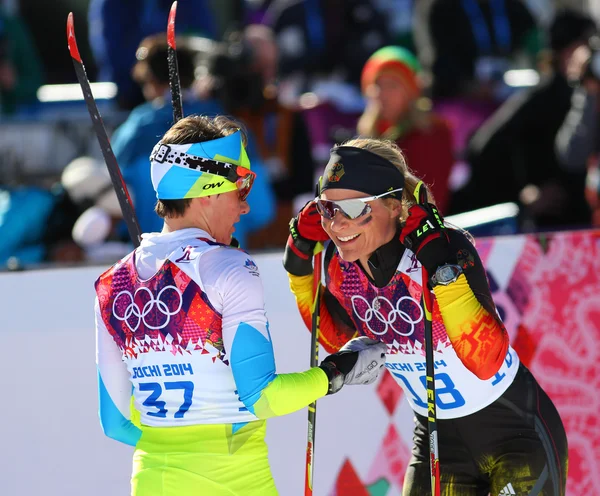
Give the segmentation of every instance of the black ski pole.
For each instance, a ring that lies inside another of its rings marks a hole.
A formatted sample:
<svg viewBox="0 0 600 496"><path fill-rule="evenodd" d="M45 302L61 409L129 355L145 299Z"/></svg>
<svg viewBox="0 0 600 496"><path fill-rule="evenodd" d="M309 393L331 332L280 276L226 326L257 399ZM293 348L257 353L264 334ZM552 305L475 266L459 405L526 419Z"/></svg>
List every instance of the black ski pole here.
<svg viewBox="0 0 600 496"><path fill-rule="evenodd" d="M116 192L122 214L127 226L130 237L135 247L139 246L141 239L141 229L129 193L113 151L100 114L91 90L90 84L78 49L75 35L73 14L69 13L67 21L67 30L68 46L73 62L75 70L92 122L113 186Z"/></svg>

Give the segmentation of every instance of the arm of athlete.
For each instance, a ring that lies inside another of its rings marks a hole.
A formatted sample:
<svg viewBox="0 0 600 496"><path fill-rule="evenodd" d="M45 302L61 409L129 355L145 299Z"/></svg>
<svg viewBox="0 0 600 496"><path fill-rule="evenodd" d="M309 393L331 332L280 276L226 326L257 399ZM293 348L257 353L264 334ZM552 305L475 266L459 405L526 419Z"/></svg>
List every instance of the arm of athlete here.
<svg viewBox="0 0 600 496"><path fill-rule="evenodd" d="M509 342L508 334L498 315L491 295L484 268L475 248L462 232L443 227L443 220L433 205L415 205L409 209L409 217L401 233L401 241L416 254L417 258L427 271L430 277L438 267L447 263L460 265L463 271L456 281L446 286L436 285L433 290L448 336L458 356L465 366L479 378L485 380L491 378L500 368L508 350Z"/></svg>
<svg viewBox="0 0 600 496"><path fill-rule="evenodd" d="M464 271L455 282L447 286L438 285L433 289L448 335L457 354L466 367L483 380L491 378L500 368L508 350L509 336L498 314L492 298L484 267L474 247L463 233L452 230L449 234L451 251L457 254L459 263Z"/></svg>
<svg viewBox="0 0 600 496"><path fill-rule="evenodd" d="M132 394L132 385L129 379L129 373L125 364L122 359L121 352L109 333L101 317L98 299L96 297L95 306L96 336L96 359L98 380L99 410L100 423L106 436L132 446L136 445L142 433L141 429L134 424L131 419L130 407Z"/></svg>
<svg viewBox="0 0 600 496"><path fill-rule="evenodd" d="M240 399L249 411L261 419L288 414L305 407L320 397L337 392L345 384L370 384L376 379L385 362L385 345L376 341L352 341L337 353L330 355L317 367L298 373L277 374L271 337L265 309L262 283L255 262L244 251L228 249L210 252L203 261L207 271L213 274L207 278L202 275L209 298L222 308L222 320L223 342L225 350L229 350L229 361Z"/></svg>
<svg viewBox="0 0 600 496"><path fill-rule="evenodd" d="M295 297L300 314L307 328L312 330L312 313L314 296L313 251L318 242L326 242L330 239L321 226L321 219L317 212L314 202L309 202L290 223L290 234L284 253L283 264L288 274L291 290ZM350 318L335 298L327 289L322 287L319 304L320 314L319 343L330 353L338 351L346 342L358 336ZM327 272L328 258L325 255L323 273Z"/></svg>
<svg viewBox="0 0 600 496"><path fill-rule="evenodd" d="M319 302L320 310L319 342L328 353L337 352L348 341L358 336L358 333L344 310L327 288L323 286ZM313 285L312 267L310 275L298 276L288 271L290 288L295 297L300 314L306 326L310 331L312 327Z"/></svg>
<svg viewBox="0 0 600 496"><path fill-rule="evenodd" d="M305 407L317 399L327 394L329 386L329 378L322 368L316 367L300 373L277 374L272 341L265 309L262 283L256 266L250 256L241 251L228 249L214 251L206 255L203 261L211 275L202 272L201 277L206 283L207 294L222 310L222 326L224 346L227 353L239 396L248 410L261 419L288 414Z"/></svg>

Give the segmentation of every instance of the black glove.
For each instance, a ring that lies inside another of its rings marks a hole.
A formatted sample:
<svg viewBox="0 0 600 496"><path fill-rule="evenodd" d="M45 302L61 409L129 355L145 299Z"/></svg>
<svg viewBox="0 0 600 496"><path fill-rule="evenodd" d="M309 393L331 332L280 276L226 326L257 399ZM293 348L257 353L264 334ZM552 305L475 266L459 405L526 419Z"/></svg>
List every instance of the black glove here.
<svg viewBox="0 0 600 496"><path fill-rule="evenodd" d="M412 206L408 211L409 216L400 234L400 241L409 249L414 252L417 259L423 266L429 274L433 274L437 268L451 258L450 254L449 241L443 219L435 205L427 202L426 190L423 186L420 190L421 197L418 204Z"/></svg>
<svg viewBox="0 0 600 496"><path fill-rule="evenodd" d="M340 390L343 385L364 385L374 383L384 366L387 348L384 343L363 336L352 339L337 352L325 358L320 366L329 377L329 387L328 394L332 394Z"/></svg>
<svg viewBox="0 0 600 496"><path fill-rule="evenodd" d="M327 394L333 394L339 391L344 385L345 376L352 370L358 359L358 352L346 351L340 351L326 357L319 366L327 374L329 381L329 388Z"/></svg>
<svg viewBox="0 0 600 496"><path fill-rule="evenodd" d="M310 201L303 207L296 217L291 220L289 226L290 236L290 240L302 253L311 255L318 241L323 242L329 239L321 224L321 217L318 212L314 201Z"/></svg>
<svg viewBox="0 0 600 496"><path fill-rule="evenodd" d="M310 275L313 271L312 259L314 250L318 242L322 242L329 239L326 233L321 226L321 218L316 209L316 205L314 201L309 201L301 210L296 217L292 218L289 224L289 235L284 254L283 262L285 268L288 273L298 276Z"/></svg>

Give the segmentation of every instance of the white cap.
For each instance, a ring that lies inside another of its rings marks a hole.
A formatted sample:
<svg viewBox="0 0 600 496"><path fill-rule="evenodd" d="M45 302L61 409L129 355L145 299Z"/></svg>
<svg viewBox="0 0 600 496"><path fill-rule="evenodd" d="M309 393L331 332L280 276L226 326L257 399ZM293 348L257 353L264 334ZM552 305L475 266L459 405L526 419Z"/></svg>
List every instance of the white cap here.
<svg viewBox="0 0 600 496"><path fill-rule="evenodd" d="M102 207L110 215L116 217L122 216L117 197L113 188L106 190L111 184L110 176L105 165L91 157L83 156L75 159L66 166L63 171L61 177L61 183L71 198L76 203L80 203L86 200L91 200L97 205Z"/></svg>
<svg viewBox="0 0 600 496"><path fill-rule="evenodd" d="M110 215L102 208L95 206L89 208L84 212L80 216L75 223L72 232L72 238L81 247L86 248L103 242L109 236L112 226L112 221Z"/></svg>
<svg viewBox="0 0 600 496"><path fill-rule="evenodd" d="M96 200L96 205L104 210L112 217L118 218L122 217L122 213L115 190L111 188L109 191L107 191Z"/></svg>

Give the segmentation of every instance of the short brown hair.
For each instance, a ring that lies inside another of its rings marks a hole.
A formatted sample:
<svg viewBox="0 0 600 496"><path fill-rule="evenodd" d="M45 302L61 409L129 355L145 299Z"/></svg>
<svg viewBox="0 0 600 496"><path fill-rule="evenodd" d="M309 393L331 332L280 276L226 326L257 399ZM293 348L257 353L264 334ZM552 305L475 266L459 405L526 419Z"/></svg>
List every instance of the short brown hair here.
<svg viewBox="0 0 600 496"><path fill-rule="evenodd" d="M228 117L221 115L214 117L214 118L202 115L194 115L182 119L172 126L161 139L161 143L166 144L189 144L209 141L221 138L232 134L240 130L242 131L242 141L245 147L247 141L245 131L242 124ZM159 217L163 218L174 217L180 217L184 215L191 202L191 199L186 199L158 200L155 207L155 211Z"/></svg>
<svg viewBox="0 0 600 496"><path fill-rule="evenodd" d="M168 45L166 33L159 33L145 38L140 44L136 52L136 57L137 61L132 70L132 77L140 86L151 80L164 85L169 84L168 54ZM177 56L179 75L181 87L184 89L190 88L193 84L195 80L195 55L193 50L189 46L189 41L190 37L183 36L176 39L177 47Z"/></svg>

